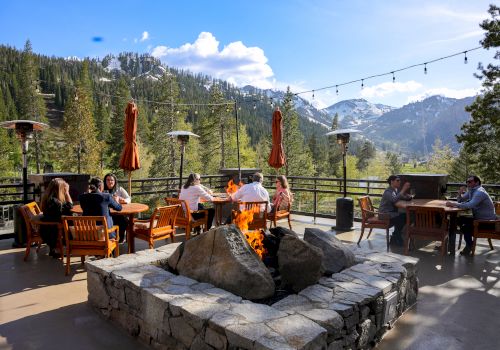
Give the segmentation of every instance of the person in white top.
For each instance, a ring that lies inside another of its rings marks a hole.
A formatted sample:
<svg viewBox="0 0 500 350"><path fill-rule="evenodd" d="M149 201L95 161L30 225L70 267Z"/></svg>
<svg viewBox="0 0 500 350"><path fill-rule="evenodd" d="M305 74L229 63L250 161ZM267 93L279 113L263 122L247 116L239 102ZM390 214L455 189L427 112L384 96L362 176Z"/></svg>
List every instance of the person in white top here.
<svg viewBox="0 0 500 350"><path fill-rule="evenodd" d="M131 197L123 187L119 186L116 175L112 173L105 174L103 181L104 188L103 192L108 193L112 195L114 200L120 204L127 204L131 203ZM120 239L119 242L122 243L126 241L126 230L128 226L128 218L123 215L114 215L113 220L114 224L119 226L119 235Z"/></svg>
<svg viewBox="0 0 500 350"><path fill-rule="evenodd" d="M200 174L195 173L191 173L188 178L186 182L181 189L179 199L187 201L189 207L192 212L203 209L208 210L208 215L207 230L212 226L213 219L215 215L215 209L213 208L205 209L200 203L200 198L204 199L208 201L213 201L212 191L201 184L201 179ZM205 214L199 213L192 213L193 218L197 219L203 216Z"/></svg>
<svg viewBox="0 0 500 350"><path fill-rule="evenodd" d="M268 201L268 213L271 209L269 192L262 186L263 179L263 175L260 173L255 173L252 177L252 183L247 184L241 187L238 191L231 195L231 200L234 201L249 202L264 201Z"/></svg>

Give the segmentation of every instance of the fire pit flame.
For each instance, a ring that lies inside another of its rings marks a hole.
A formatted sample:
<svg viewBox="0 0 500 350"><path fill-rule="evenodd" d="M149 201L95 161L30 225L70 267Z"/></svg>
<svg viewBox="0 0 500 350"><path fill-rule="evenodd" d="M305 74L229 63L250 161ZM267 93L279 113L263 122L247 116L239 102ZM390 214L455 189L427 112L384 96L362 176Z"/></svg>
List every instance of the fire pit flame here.
<svg viewBox="0 0 500 350"><path fill-rule="evenodd" d="M254 212L258 212L258 208L255 208L255 211L249 210L244 210L239 213L236 217L234 221L235 225L240 229L245 236L248 242L253 249L259 256L261 260L267 252L264 246L263 242L264 238L264 234L259 230L255 230L249 231L248 225L253 221Z"/></svg>
<svg viewBox="0 0 500 350"><path fill-rule="evenodd" d="M241 181L239 184L235 184L231 178L228 183L226 188L226 192L229 196L230 195L236 192L239 188L243 186L243 184Z"/></svg>

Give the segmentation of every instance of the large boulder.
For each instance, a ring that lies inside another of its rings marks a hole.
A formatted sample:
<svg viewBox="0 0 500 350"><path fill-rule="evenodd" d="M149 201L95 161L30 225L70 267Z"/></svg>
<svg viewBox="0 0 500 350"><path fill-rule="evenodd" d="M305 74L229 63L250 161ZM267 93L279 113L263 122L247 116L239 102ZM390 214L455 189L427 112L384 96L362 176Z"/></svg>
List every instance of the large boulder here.
<svg viewBox="0 0 500 350"><path fill-rule="evenodd" d="M180 245L168 260L169 267L180 274L200 281L209 283L250 300L266 298L274 295L275 285L270 273L259 257L250 246L241 231L234 225L224 225L193 238Z"/></svg>
<svg viewBox="0 0 500 350"><path fill-rule="evenodd" d="M322 250L300 239L294 235L286 235L281 238L278 253L279 270L281 275L282 285L285 288L290 288L295 292L299 292L306 287L316 283L322 277L323 273L322 263L323 255Z"/></svg>
<svg viewBox="0 0 500 350"><path fill-rule="evenodd" d="M323 266L326 274L331 274L339 272L344 269L353 266L355 263L355 257L352 251L347 248L340 240L335 237L335 233L331 232L326 232L316 228L305 228L304 240L312 245L321 249L323 253Z"/></svg>

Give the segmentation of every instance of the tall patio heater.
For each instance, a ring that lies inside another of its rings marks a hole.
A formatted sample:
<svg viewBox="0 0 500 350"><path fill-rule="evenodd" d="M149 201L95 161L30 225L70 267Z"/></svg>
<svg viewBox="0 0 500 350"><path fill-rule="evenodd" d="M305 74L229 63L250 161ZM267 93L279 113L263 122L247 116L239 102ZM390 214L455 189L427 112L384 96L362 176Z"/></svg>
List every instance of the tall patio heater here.
<svg viewBox="0 0 500 350"><path fill-rule="evenodd" d="M347 231L352 229L353 225L353 216L354 208L353 199L347 196L347 189L346 181L347 177L346 162L346 157L350 135L354 133L358 133L361 131L354 129L340 129L327 133L325 136L336 135L337 139L337 143L341 145L343 158L343 197L336 199L336 226L333 228L338 231Z"/></svg>
<svg viewBox="0 0 500 350"><path fill-rule="evenodd" d="M0 127L8 129L15 129L17 137L21 141L23 161L23 172L22 176L23 186L23 203L28 203L28 196L27 173L27 158L28 142L32 137L34 131L40 131L47 127L47 124L30 120L15 120L11 121L7 121L0 123Z"/></svg>
<svg viewBox="0 0 500 350"><path fill-rule="evenodd" d="M184 159L185 147L186 145L189 141L190 136L196 137L200 137L199 136L191 132L187 131L173 131L166 134L173 137L177 137L177 140L180 146L181 156L180 166L179 183L179 190L181 189L182 185L183 165Z"/></svg>

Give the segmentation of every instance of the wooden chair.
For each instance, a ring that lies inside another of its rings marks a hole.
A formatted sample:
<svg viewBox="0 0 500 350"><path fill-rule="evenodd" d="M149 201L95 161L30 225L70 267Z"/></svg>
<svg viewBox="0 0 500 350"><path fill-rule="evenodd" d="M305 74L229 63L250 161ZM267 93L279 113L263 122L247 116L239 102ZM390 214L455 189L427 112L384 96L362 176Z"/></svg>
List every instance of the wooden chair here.
<svg viewBox="0 0 500 350"><path fill-rule="evenodd" d="M119 227L115 226L108 228L106 217L102 216L63 216L62 221L66 243L66 268L65 273L67 276L70 272L70 256L80 256L83 264L86 255L95 255L99 256L110 257L112 252L114 252L115 257L119 256ZM109 234L116 231L116 238L109 238Z"/></svg>
<svg viewBox="0 0 500 350"><path fill-rule="evenodd" d="M448 222L444 208L417 206L407 206L407 236L404 243L404 254L408 256L409 246L415 238L426 239L437 241L441 241L441 255L444 256L447 251L449 235Z"/></svg>
<svg viewBox="0 0 500 350"><path fill-rule="evenodd" d="M286 209L282 210L277 210L271 213L267 214L268 215L268 219L270 223L269 227L271 228L274 223L274 227L277 227L277 222L278 220L287 219L290 230L292 230L291 219L290 210L291 212L291 203L289 202Z"/></svg>
<svg viewBox="0 0 500 350"><path fill-rule="evenodd" d="M369 196L363 196L358 199L359 207L361 208L362 220L361 232L360 237L357 244L359 245L363 237L365 228L369 228L367 239L370 237L371 233L374 228L386 230L386 239L387 251L389 251L389 229L393 226L390 222L390 217L382 214L380 214L376 211Z"/></svg>
<svg viewBox="0 0 500 350"><path fill-rule="evenodd" d="M500 202L495 202L495 212L498 218L494 220L474 220L473 225L473 234L472 255L475 255L476 243L478 238L487 238L490 246L490 250L494 249L491 239L500 239Z"/></svg>
<svg viewBox="0 0 500 350"><path fill-rule="evenodd" d="M137 238L148 242L150 249L154 248L154 242L158 240L171 238L172 242L175 242L175 228L177 215L181 209L181 205L169 205L171 206L157 207L155 209L149 220L135 220L131 236L131 239ZM129 243L129 253L133 253L131 250L131 246Z"/></svg>
<svg viewBox="0 0 500 350"><path fill-rule="evenodd" d="M38 253L40 246L44 243L42 238L40 234L40 227L43 225L49 225L56 226L58 231L57 246L62 257L63 253L62 234L62 224L59 222L49 222L41 221L43 214L40 209L36 202L31 202L20 207L19 209L25 221L27 238L26 249L24 257L24 261L26 261L30 253L30 248L34 243L37 247L36 252Z"/></svg>
<svg viewBox="0 0 500 350"><path fill-rule="evenodd" d="M265 230L267 227L267 223L268 201L258 201L254 202L236 202L235 204L237 209L232 209L232 214L233 224L239 214L243 211L254 211L253 219L248 225L248 230L256 230L260 229Z"/></svg>
<svg viewBox="0 0 500 350"><path fill-rule="evenodd" d="M182 209L178 213L175 224L178 227L183 227L185 231L185 239L189 241L190 237L191 231L199 226L203 231L206 231L207 224L208 218L208 210L201 210L191 211L187 201L176 198L165 198L167 205L180 205ZM192 213L202 213L203 217L197 219L193 218Z"/></svg>

